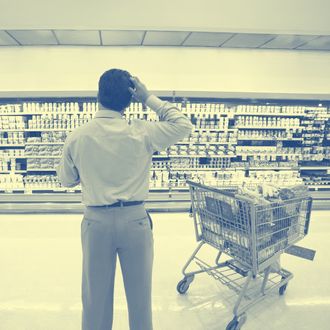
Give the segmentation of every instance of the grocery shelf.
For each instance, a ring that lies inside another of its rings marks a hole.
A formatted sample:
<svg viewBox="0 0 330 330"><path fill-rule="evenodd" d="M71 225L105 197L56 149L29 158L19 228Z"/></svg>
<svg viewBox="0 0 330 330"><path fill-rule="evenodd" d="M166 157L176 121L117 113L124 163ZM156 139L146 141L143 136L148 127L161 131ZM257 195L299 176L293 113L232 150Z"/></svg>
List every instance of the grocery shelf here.
<svg viewBox="0 0 330 330"><path fill-rule="evenodd" d="M23 159L26 157L24 156L9 155L3 155L3 157L2 155L3 159Z"/></svg>
<svg viewBox="0 0 330 330"><path fill-rule="evenodd" d="M170 171L234 171L238 168L170 168Z"/></svg>
<svg viewBox="0 0 330 330"><path fill-rule="evenodd" d="M27 112L9 113L0 113L0 116L22 116L39 115L46 115L63 114L67 114L71 115L78 114L95 114L92 112L80 112L82 111L76 112L58 112L56 111L52 112L48 111L49 112Z"/></svg>
<svg viewBox="0 0 330 330"><path fill-rule="evenodd" d="M310 126L264 127L250 125L251 121L242 121L238 121L238 116L242 116L243 120L248 116L253 116L256 118L265 116L276 117L299 118L299 122L306 120L306 125L308 125L308 120L313 124L315 119L318 125L320 120L327 120L330 116L322 114L322 118L318 113L317 106L312 106L311 110L313 113L309 114L306 106L302 109L305 113L290 113L286 111L298 111L293 108L287 109L272 108L266 107L264 113L256 112L252 107L248 108L248 112L243 108L237 109L238 106L246 104L254 106L258 104L266 105L267 98L271 105L280 106L291 106L291 104L301 104L302 100L309 100L308 104L312 104L312 93L308 96L304 95L299 95L299 100L284 102L280 99L280 95L268 94L264 94L262 99L257 100L261 94L254 94L242 93L237 94L227 93L191 92L176 92L175 95L171 92L156 92L156 95L167 97L167 99L174 97L187 97L191 105L187 108L183 106L181 108L182 113L197 118L197 124L203 127L195 127L195 136L200 134L211 138L211 132L221 133L218 141L182 141L176 144L189 146L194 145L206 146L202 155L198 154L190 155L181 155L174 151L177 154L165 154L155 155L151 158L155 161L162 161L169 165L165 168L152 168L151 171L162 171L169 174L175 179L169 181L175 185L176 172L186 172L188 177L193 176L193 171L198 171L198 176L203 177L212 177L212 172L222 172L227 171L231 174L232 171L283 171L330 170L330 166L289 166L270 166L276 163L274 157L279 156L283 159L297 158L307 160L314 160L313 156L310 150L306 149L301 150L308 152L303 154L293 154L294 143L288 143L286 148L287 153L282 153L282 150L277 150L281 153L276 154L276 152L258 153L253 151L246 153L230 154L233 150L220 151L227 153L222 155L216 154L208 154L208 145L220 146L237 145L238 141L307 141L308 135L299 138L277 137L260 137L243 136L244 133L251 129L260 131L265 130L274 135L279 132L290 134L289 130L305 130L306 134L315 129ZM89 118L94 116L97 111L83 111L88 109L83 107L83 103L92 101L81 98L83 97L92 99L96 102L96 92L84 92L12 92L5 94L2 93L3 97L7 97L5 101L7 105L9 97L14 97L13 102L17 108L8 107L0 109L0 116L18 116L22 117L26 116L24 120L29 119L33 116L62 115L69 116L73 115L77 117L85 116ZM43 209L52 208L57 211L64 210L70 212L70 209L81 210L82 207L80 203L81 193L76 190L69 190L60 188L52 190L43 188L38 190L28 188L26 191L22 190L14 190L15 194L12 194L12 200L11 205L17 206L17 196L25 196L19 199L22 205L19 208L27 210L40 207ZM156 205L164 209L178 209L176 204L180 204L179 208L190 206L188 187L150 187L150 196L158 196L152 200L153 206ZM80 107L79 111L70 111L71 107L64 108L69 111L62 111L62 108L54 107L54 110L41 111L46 109L41 107L31 112L31 108L18 108L17 101L20 98L26 97L19 102L26 102L26 98L49 98L53 97L57 100L32 100L31 102L38 103L70 103L69 99L77 98L73 102L78 102ZM74 128L14 128L15 123L6 123L7 127L11 126L11 129L1 129L1 137L3 132L5 138L7 132L23 132L26 140L30 137L39 137L41 132L71 132ZM54 176L56 171L54 168L28 168L27 170L17 171L6 171L1 173L19 173L40 176ZM51 145L64 146L64 141L49 142L41 141L39 142L28 142L15 145L7 143L0 146L0 150L31 146ZM328 199L330 202L330 191L327 195L330 185L309 185L310 189L314 194L316 190L323 195L322 199L323 207ZM151 110L144 111L135 105L131 107L132 111L126 111L126 118L131 115L134 116L137 114L141 117L156 118ZM29 159L60 159L60 156L47 155L26 155L23 157L7 157L3 160L8 162L14 158L19 158L22 163ZM263 159L273 160L273 164L263 166L248 165L247 159L251 159L251 155L254 160ZM212 121L209 125L206 115L218 115L219 122ZM30 125L47 127L46 124L38 122L23 122L26 126ZM322 130L324 137L328 134L326 125L321 122L321 127L316 130ZM26 199L28 195L28 200L35 198L36 205L32 207ZM286 125L289 119L283 119L278 121L280 126ZM203 168L202 166L232 166L228 168L219 167L213 168ZM226 122L226 127L223 126L222 120L218 114L224 115ZM293 100L293 95L283 94L282 98L288 97L288 99ZM249 95L255 100L243 100L241 99ZM191 168L184 167L184 162L191 163ZM216 158L224 158L220 161L209 161ZM223 136L231 135L228 142ZM238 156L242 156L243 160L233 159ZM7 114L6 110L18 110ZM17 127L21 127L22 123L16 123ZM218 123L221 128L213 127ZM324 157L328 154L324 148ZM322 99L329 100L329 99L322 95ZM241 100L234 100L233 98L240 98ZM11 164L8 168L16 166ZM178 174L179 185L181 181ZM63 127L61 123L57 127ZM11 135L22 135L17 133ZM212 98L202 100L202 98ZM321 140L317 143L321 145ZM7 168L6 163L3 168ZM24 164L21 168L26 168ZM181 102L174 101L176 104ZM177 198L173 199L174 194ZM298 124L297 118L295 124ZM263 144L255 142L254 144ZM202 102L201 106L197 105ZM227 96L228 100L224 100ZM317 105L319 101L315 101ZM55 108L59 110L55 112ZM310 116L310 120L306 117ZM240 123L236 127L235 124ZM241 138L237 136L241 134ZM217 104L220 106L213 106ZM277 163L280 165L284 163ZM319 99L319 97L313 99ZM75 198L77 199L71 202Z"/></svg>
<svg viewBox="0 0 330 330"><path fill-rule="evenodd" d="M193 141L185 142L179 142L175 144L178 145L224 145L237 144L237 139L236 141L230 142L220 142L204 141L196 142L198 141L192 142Z"/></svg>
<svg viewBox="0 0 330 330"><path fill-rule="evenodd" d="M2 130L4 132L24 132L25 130L25 128L15 129L0 128L0 132Z"/></svg>
<svg viewBox="0 0 330 330"><path fill-rule="evenodd" d="M56 172L56 169L52 168L51 169L37 168L27 168L27 171L33 171L48 172Z"/></svg>
<svg viewBox="0 0 330 330"><path fill-rule="evenodd" d="M255 167L251 166L253 167L236 167L236 169L243 170L253 170L251 171L258 170L262 170L260 171L267 170L272 170L276 171L283 170L299 170L299 167L267 167Z"/></svg>
<svg viewBox="0 0 330 330"><path fill-rule="evenodd" d="M12 171L0 171L0 174L8 174L12 173L16 174L21 173L26 173L26 170L14 170Z"/></svg>
<svg viewBox="0 0 330 330"><path fill-rule="evenodd" d="M195 132L204 131L211 131L220 132L235 131L238 129L236 128L223 128L225 129L217 128L195 128L194 130Z"/></svg>
<svg viewBox="0 0 330 330"><path fill-rule="evenodd" d="M31 143L27 142L26 145L64 145L64 142L35 142Z"/></svg>
<svg viewBox="0 0 330 330"><path fill-rule="evenodd" d="M244 112L235 112L235 116L265 116L282 117L306 117L306 114L298 113L291 113L293 114L287 113L280 113L268 112L262 113L252 112L248 113Z"/></svg>
<svg viewBox="0 0 330 330"><path fill-rule="evenodd" d="M266 129L281 130L289 130L304 129L303 127L299 126L294 126L282 127L278 127L274 126L274 127L267 126L263 127L259 126L248 125L244 126L240 125L235 127L237 128L235 129L253 129L257 130L261 129L262 130Z"/></svg>
<svg viewBox="0 0 330 330"><path fill-rule="evenodd" d="M60 156L44 156L32 155L28 155L30 156L23 157L21 158L32 159L39 159L37 158L44 159L59 159L62 157Z"/></svg>
<svg viewBox="0 0 330 330"><path fill-rule="evenodd" d="M300 169L303 170L330 170L330 165L328 166L300 166Z"/></svg>
<svg viewBox="0 0 330 330"><path fill-rule="evenodd" d="M265 141L301 141L304 139L302 138L279 138L273 137L275 138L267 137L250 137L242 138L238 137L237 141L252 141L256 140Z"/></svg>
<svg viewBox="0 0 330 330"><path fill-rule="evenodd" d="M73 130L76 128L65 128L61 129L47 128L27 128L23 131L30 132L36 132L53 131L68 131L68 132Z"/></svg>
<svg viewBox="0 0 330 330"><path fill-rule="evenodd" d="M208 155L204 154L206 155L170 155L167 157L172 158L234 158L237 156L235 155Z"/></svg>

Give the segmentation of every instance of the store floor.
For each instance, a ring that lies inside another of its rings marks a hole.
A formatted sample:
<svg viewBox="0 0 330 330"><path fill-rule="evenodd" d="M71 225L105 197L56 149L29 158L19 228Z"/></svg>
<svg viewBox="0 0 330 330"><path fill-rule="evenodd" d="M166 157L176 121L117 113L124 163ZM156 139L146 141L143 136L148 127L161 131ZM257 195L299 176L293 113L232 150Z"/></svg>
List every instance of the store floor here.
<svg viewBox="0 0 330 330"><path fill-rule="evenodd" d="M79 330L81 317L80 289L81 275L80 215L0 215L0 330ZM177 282L183 277L180 272L184 263L196 245L192 220L185 214L153 214L154 224L155 252L153 294L153 308L154 330L223 330L231 319L233 302L235 297L231 291L205 274L197 276L186 295L180 296L176 291ZM312 262L286 255L282 259L282 265L296 275L290 283L285 295L281 297L275 294L249 310L244 330L300 329L329 329L330 319L330 266L328 250L330 246L330 226L329 213L324 211L313 211L310 233L300 244L317 250L316 259ZM126 304L120 271L118 270L116 286L114 330L128 330ZM204 253L213 254L213 249Z"/></svg>

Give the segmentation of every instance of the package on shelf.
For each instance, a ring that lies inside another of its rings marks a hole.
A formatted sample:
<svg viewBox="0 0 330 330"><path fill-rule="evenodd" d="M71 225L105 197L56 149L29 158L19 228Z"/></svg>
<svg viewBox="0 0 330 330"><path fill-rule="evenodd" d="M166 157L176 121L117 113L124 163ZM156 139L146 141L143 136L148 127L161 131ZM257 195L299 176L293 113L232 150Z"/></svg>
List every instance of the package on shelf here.
<svg viewBox="0 0 330 330"><path fill-rule="evenodd" d="M287 132L289 131L273 130L262 130L258 129L252 130L254 129L250 130L240 130L238 134L238 138L247 138L249 139L254 138L267 139L280 138L284 138L293 133Z"/></svg>
<svg viewBox="0 0 330 330"><path fill-rule="evenodd" d="M67 112L78 112L79 110L79 106L78 102L24 102L23 105L23 112L28 113L40 113Z"/></svg>
<svg viewBox="0 0 330 330"><path fill-rule="evenodd" d="M24 177L24 181L25 189L30 190L40 190L44 189L55 190L60 188L61 186L57 176L53 175L28 175Z"/></svg>
<svg viewBox="0 0 330 330"><path fill-rule="evenodd" d="M82 106L84 114L85 113L94 113L99 110L99 106L98 102L84 102Z"/></svg>
<svg viewBox="0 0 330 330"><path fill-rule="evenodd" d="M58 132L41 132L41 141L44 142L64 142L67 137L69 133L69 132L64 131L60 131Z"/></svg>
<svg viewBox="0 0 330 330"><path fill-rule="evenodd" d="M231 170L221 171L212 171L205 172L201 171L199 172L197 177L199 182L200 182L206 185L217 187L228 187L241 185L245 177L245 175L244 171L237 171L233 169L231 172Z"/></svg>
<svg viewBox="0 0 330 330"><path fill-rule="evenodd" d="M41 166L40 159L34 158L36 159L32 158L31 159L27 159L27 170L40 169Z"/></svg>
<svg viewBox="0 0 330 330"><path fill-rule="evenodd" d="M1 150L0 148L0 158L4 158L4 159L8 158L23 157L24 157L24 150L22 149L11 149Z"/></svg>
<svg viewBox="0 0 330 330"><path fill-rule="evenodd" d="M90 113L72 113L68 114L56 113L46 113L48 114L37 115L33 115L31 119L28 122L28 127L32 129L36 128L45 129L71 129L82 125L88 122L92 119L93 115Z"/></svg>
<svg viewBox="0 0 330 330"><path fill-rule="evenodd" d="M168 171L164 170L156 170L154 169L150 171L150 173L149 186L152 188L164 188L168 187L168 181L169 183L168 176L169 176Z"/></svg>
<svg viewBox="0 0 330 330"><path fill-rule="evenodd" d="M21 104L0 104L0 114L4 114L9 113L7 114L20 113L22 111L22 107Z"/></svg>
<svg viewBox="0 0 330 330"><path fill-rule="evenodd" d="M25 127L26 129L26 121L24 116L1 116L0 127L1 130L14 129L20 129L24 130Z"/></svg>
<svg viewBox="0 0 330 330"><path fill-rule="evenodd" d="M259 128L266 127L272 127L276 128L283 127L296 127L300 126L300 119L298 118L288 118L278 117L246 116L237 116L237 120L236 125L244 127L244 126L251 127L249 126L261 127Z"/></svg>
<svg viewBox="0 0 330 330"><path fill-rule="evenodd" d="M257 184L266 183L273 183L279 186L285 187L290 186L301 184L303 183L303 181L298 170L280 170L282 171L266 170L266 169L261 171L255 170L250 170L249 174L250 178L250 182Z"/></svg>
<svg viewBox="0 0 330 330"><path fill-rule="evenodd" d="M0 158L0 172L5 172L9 171L9 161L6 159Z"/></svg>
<svg viewBox="0 0 330 330"><path fill-rule="evenodd" d="M154 169L162 169L166 170L167 169L169 165L169 161L165 160L166 161L162 160L154 160L153 159L151 168Z"/></svg>
<svg viewBox="0 0 330 330"><path fill-rule="evenodd" d="M270 105L238 105L236 109L236 113L248 113L261 114L261 115L265 113L270 114L277 114L300 115L305 113L305 107L303 106L290 106Z"/></svg>
<svg viewBox="0 0 330 330"><path fill-rule="evenodd" d="M9 174L0 174L0 190L3 191L9 191L17 189L24 189L23 176L20 174L11 173Z"/></svg>

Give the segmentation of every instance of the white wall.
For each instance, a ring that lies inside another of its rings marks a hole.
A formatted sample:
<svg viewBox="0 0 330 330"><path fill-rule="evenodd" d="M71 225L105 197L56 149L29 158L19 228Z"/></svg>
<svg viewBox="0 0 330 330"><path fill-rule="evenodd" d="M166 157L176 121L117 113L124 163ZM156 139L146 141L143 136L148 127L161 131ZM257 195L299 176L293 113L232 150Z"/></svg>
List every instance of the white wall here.
<svg viewBox="0 0 330 330"><path fill-rule="evenodd" d="M121 47L0 47L0 92L9 91L73 91L96 90L98 78L103 71L114 67L123 68L140 77L151 90L202 91L245 92L285 93L330 94L330 52L259 50L196 48Z"/></svg>

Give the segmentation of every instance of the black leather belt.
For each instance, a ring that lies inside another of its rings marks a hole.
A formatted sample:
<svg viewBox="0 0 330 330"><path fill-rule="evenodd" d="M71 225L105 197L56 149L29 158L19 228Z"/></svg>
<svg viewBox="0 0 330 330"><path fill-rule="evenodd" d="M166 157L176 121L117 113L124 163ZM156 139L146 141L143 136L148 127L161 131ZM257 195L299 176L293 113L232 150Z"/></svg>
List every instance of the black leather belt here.
<svg viewBox="0 0 330 330"><path fill-rule="evenodd" d="M101 207L110 208L115 207L128 206L139 205L144 203L144 201L129 201L125 202L121 201L119 201L113 204L100 206Z"/></svg>

